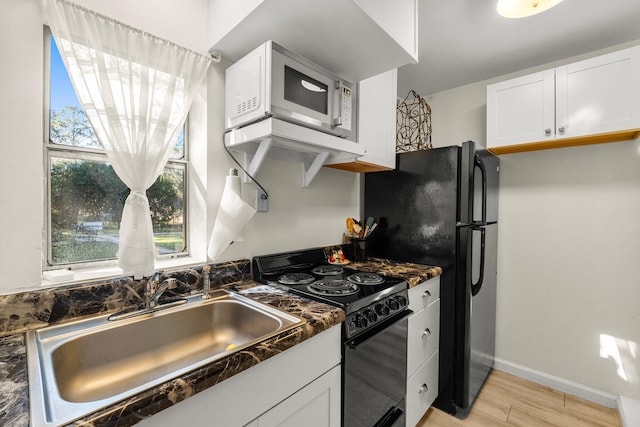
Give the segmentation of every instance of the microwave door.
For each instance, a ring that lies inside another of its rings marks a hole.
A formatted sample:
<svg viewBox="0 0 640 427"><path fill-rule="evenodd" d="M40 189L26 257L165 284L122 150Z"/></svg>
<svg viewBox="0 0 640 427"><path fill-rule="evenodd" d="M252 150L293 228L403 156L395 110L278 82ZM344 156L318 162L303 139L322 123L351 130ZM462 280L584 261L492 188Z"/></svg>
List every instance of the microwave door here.
<svg viewBox="0 0 640 427"><path fill-rule="evenodd" d="M276 117L342 137L352 137L351 130L339 124L346 121L337 112L346 111L347 101L351 103L351 98L339 98L343 92L351 96L351 87L346 83L341 83L340 79L327 71L293 59L282 53L274 50L272 58L271 75L272 88L271 93L271 112ZM352 116L346 122L351 126ZM349 103L349 114L353 111Z"/></svg>
<svg viewBox="0 0 640 427"><path fill-rule="evenodd" d="M328 85L310 77L291 67L285 65L284 76L284 99L288 101L309 109L326 116L328 115L329 91Z"/></svg>

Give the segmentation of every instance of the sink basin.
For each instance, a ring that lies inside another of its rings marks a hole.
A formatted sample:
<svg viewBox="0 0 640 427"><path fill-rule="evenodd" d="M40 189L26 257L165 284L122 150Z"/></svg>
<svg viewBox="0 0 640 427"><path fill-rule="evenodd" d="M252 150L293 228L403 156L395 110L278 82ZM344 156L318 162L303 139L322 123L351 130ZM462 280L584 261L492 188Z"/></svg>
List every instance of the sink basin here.
<svg viewBox="0 0 640 427"><path fill-rule="evenodd" d="M48 327L28 333L26 338L29 378L32 425L60 425L74 420L139 392L214 361L304 323L302 319L236 294L231 293L217 298L204 300L199 295L188 298L185 304L112 321L105 316Z"/></svg>

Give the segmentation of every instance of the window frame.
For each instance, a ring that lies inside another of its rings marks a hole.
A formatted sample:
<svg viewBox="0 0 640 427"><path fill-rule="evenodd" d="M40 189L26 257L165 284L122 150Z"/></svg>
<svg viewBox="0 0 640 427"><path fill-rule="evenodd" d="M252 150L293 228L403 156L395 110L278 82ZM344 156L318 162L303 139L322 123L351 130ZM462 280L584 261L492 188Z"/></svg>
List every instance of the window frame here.
<svg viewBox="0 0 640 427"><path fill-rule="evenodd" d="M94 148L65 145L52 143L50 137L51 56L51 40L52 34L49 27L44 26L44 61L43 73L44 87L43 100L43 169L44 173L43 188L44 199L42 240L43 244L42 271L65 269L74 270L89 269L103 267L117 267L117 258L100 260L58 263L54 264L52 259L51 188L51 157L75 159L76 160L101 161L110 164L107 154L103 150ZM184 140L183 157L179 159L169 157L164 169L171 168L183 170L183 191L182 206L184 251L161 255L157 254L156 259L160 261L191 257L190 248L189 191L190 187L189 138L189 118L188 115L183 126Z"/></svg>

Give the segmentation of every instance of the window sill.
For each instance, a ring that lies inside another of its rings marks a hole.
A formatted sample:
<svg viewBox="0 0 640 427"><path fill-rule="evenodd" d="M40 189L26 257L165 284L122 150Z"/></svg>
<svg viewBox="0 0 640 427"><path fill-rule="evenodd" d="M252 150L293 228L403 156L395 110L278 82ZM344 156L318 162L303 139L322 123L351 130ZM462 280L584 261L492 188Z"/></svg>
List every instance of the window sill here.
<svg viewBox="0 0 640 427"><path fill-rule="evenodd" d="M52 273L56 271L65 272L64 278L60 280L53 278L49 280L45 278L45 271L43 274L41 285L44 288L102 280L117 278L125 276L121 268L116 265L111 265L75 270L51 270ZM186 268L203 264L207 261L190 256L186 256L160 260L156 261L156 270L174 269L181 268Z"/></svg>

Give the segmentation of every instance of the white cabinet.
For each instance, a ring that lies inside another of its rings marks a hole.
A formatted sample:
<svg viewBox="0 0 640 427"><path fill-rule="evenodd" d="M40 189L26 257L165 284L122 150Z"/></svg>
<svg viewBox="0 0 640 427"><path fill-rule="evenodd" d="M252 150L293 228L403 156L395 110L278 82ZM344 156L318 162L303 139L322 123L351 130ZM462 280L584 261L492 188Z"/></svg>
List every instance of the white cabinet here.
<svg viewBox="0 0 640 427"><path fill-rule="evenodd" d="M555 139L554 129L555 125L555 70L548 70L533 74L494 84L487 87L487 144L489 148L515 145L529 142Z"/></svg>
<svg viewBox="0 0 640 427"><path fill-rule="evenodd" d="M358 144L364 148L365 154L354 161L338 162L327 162L326 166L356 172L371 172L395 169L397 81L397 68L359 82L358 91L359 95L358 108Z"/></svg>
<svg viewBox="0 0 640 427"><path fill-rule="evenodd" d="M302 416L316 416L321 423L312 425L338 427L340 423L340 401L341 325L337 325L289 349L233 376L214 386L190 397L142 421L139 425L156 426L234 426L297 425L290 423Z"/></svg>
<svg viewBox="0 0 640 427"><path fill-rule="evenodd" d="M407 357L406 419L406 426L412 427L416 425L434 401L438 393L439 353L440 316L440 277L435 277L409 290L409 308L414 312L408 320Z"/></svg>
<svg viewBox="0 0 640 427"><path fill-rule="evenodd" d="M209 0L209 43L211 50L219 53L227 60L234 62L265 41L272 40L354 83L400 66L418 61L418 0L396 0L392 3L385 0L254 0L239 2L235 0Z"/></svg>
<svg viewBox="0 0 640 427"><path fill-rule="evenodd" d="M609 142L632 139L640 135L640 46L619 51L487 86L487 147L497 154L602 142Z"/></svg>
<svg viewBox="0 0 640 427"><path fill-rule="evenodd" d="M340 398L341 378L339 365L317 379L249 424L252 427L297 427L301 426L312 427L336 427L340 425L341 418L340 407L341 403Z"/></svg>
<svg viewBox="0 0 640 427"><path fill-rule="evenodd" d="M406 404L407 408L406 423L406 427L415 427L437 397L438 393L439 355L439 351L436 351L408 380L407 385Z"/></svg>

